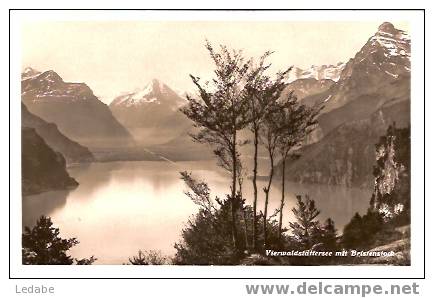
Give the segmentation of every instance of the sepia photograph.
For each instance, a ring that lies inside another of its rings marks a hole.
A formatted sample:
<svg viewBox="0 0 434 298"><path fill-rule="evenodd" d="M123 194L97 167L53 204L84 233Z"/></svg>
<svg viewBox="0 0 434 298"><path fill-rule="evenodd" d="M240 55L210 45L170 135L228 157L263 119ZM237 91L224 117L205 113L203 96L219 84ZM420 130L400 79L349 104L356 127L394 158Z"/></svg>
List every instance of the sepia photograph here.
<svg viewBox="0 0 434 298"><path fill-rule="evenodd" d="M311 17L302 20L262 19L235 20L195 19L93 19L83 20L41 19L22 21L19 33L20 77L10 78L20 81L21 147L21 250L12 252L21 256L21 265L121 265L284 266L412 266L412 248L411 126L410 107L413 101L423 102L423 98L411 98L413 28L405 18L325 19Z"/></svg>

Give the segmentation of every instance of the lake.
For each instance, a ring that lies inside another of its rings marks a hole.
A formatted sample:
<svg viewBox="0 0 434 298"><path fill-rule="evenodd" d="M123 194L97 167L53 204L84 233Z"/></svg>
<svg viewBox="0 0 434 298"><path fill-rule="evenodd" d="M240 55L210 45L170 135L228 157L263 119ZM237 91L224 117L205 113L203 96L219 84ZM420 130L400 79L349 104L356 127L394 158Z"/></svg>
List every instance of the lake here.
<svg viewBox="0 0 434 298"><path fill-rule="evenodd" d="M171 255L175 254L174 243L179 241L181 230L189 217L197 212L198 208L183 192L187 190L178 172L186 170L193 173L194 177L206 180L210 185L213 197L218 196L222 197L229 192L230 175L216 166L215 161L174 162L164 161L123 161L81 165L68 168L69 173L81 184L75 189L68 191L52 191L23 198L23 226L33 226L40 215L51 216L55 226L60 228L62 237L76 237L81 243L70 251L74 257L81 258L95 255L99 260L94 264L120 264L128 262L128 257L136 255L138 250L161 250L163 254ZM321 212L320 217L322 221L329 216L334 220L338 229L342 229L356 211L364 213L369 205L371 190L333 186L286 183L286 203L284 211L284 225L288 226L287 222L293 219L291 210L295 202L295 194L307 194L316 201ZM269 215L280 205L279 183L275 182L271 191ZM246 179L243 186L244 197L251 197L253 187L250 180ZM259 181L258 189L259 195L258 207L263 208L263 195L262 188L266 181Z"/></svg>

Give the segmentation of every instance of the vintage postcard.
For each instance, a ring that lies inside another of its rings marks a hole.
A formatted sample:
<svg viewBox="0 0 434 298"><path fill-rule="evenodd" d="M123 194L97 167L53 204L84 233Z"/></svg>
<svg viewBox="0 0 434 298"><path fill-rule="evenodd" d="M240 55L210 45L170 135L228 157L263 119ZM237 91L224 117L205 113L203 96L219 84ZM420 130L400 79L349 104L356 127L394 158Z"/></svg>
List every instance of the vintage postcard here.
<svg viewBox="0 0 434 298"><path fill-rule="evenodd" d="M220 276L229 270L240 270L278 275L282 272L308 272L313 265L323 271L339 265L338 274L380 274L388 269L397 276L423 267L423 179L423 169L420 131L423 119L412 112L423 111L423 28L416 12L396 11L283 11L258 11L109 11L41 13L37 12L18 12L14 24L11 80L18 87L11 90L11 110L17 117L12 133L20 146L11 152L22 167L14 170L19 177L11 196L12 211L19 216L12 224L15 242L12 246L13 263L24 272L34 265L90 265L102 268L96 276L104 276L104 265L117 265L118 276L137 265L149 265L145 271L177 276L193 265L201 265L197 274Z"/></svg>

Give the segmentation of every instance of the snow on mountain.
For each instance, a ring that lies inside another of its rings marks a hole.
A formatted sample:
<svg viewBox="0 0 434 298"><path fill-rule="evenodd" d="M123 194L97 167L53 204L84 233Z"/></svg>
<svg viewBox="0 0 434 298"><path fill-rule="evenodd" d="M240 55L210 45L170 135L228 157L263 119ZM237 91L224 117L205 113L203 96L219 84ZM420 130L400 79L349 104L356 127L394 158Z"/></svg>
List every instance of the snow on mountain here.
<svg viewBox="0 0 434 298"><path fill-rule="evenodd" d="M394 27L391 23L386 22L379 26L378 31L373 35L356 55L356 56L347 63L347 67L343 71L341 75L341 79L345 79L353 76L353 72L359 70L363 70L365 73L372 74L380 72L389 77L396 79L400 76L409 74L411 69L411 41L409 35L405 32Z"/></svg>
<svg viewBox="0 0 434 298"><path fill-rule="evenodd" d="M32 78L41 74L41 72L34 69L30 67L26 67L21 74L21 80L25 80L31 78Z"/></svg>
<svg viewBox="0 0 434 298"><path fill-rule="evenodd" d="M377 31L370 37L362 48L347 62L338 82L337 82L324 92L312 95L303 99L304 104L323 104L322 116L318 117L323 136L346 121L350 121L368 116L385 104L392 104L402 101L408 101L410 97L411 41L409 37L404 31L396 29L392 24L387 22L380 25ZM395 117L398 122L400 117Z"/></svg>
<svg viewBox="0 0 434 298"><path fill-rule="evenodd" d="M34 101L57 100L79 101L92 99L95 97L92 90L84 83L76 83L64 82L62 78L53 70L46 71L42 73L36 71L28 70L27 73L22 73L21 89L22 87L22 96L27 99L31 98Z"/></svg>
<svg viewBox="0 0 434 298"><path fill-rule="evenodd" d="M400 56L409 57L411 56L410 47L410 43L411 43L409 35L404 31L395 28L392 23L384 22L379 28L377 32L374 36L370 38L370 42L373 44L377 43L387 50L386 55L389 56Z"/></svg>
<svg viewBox="0 0 434 298"><path fill-rule="evenodd" d="M173 107L170 109L174 110L182 106L185 102L178 93L174 91L164 83L155 78L143 88L134 90L134 91L124 93L115 98L110 105L112 107L117 107L121 106L125 107L138 106L150 104L166 104Z"/></svg>
<svg viewBox="0 0 434 298"><path fill-rule="evenodd" d="M368 41L356 56L355 58L346 63L339 62L337 65L326 65L316 66L314 65L307 69L303 69L296 67L292 70L289 76L288 82L292 82L299 79L313 78L317 80L328 79L332 80L336 82L351 75L354 68L352 64L356 63L359 64L365 61L373 66L382 70L382 72L392 77L396 78L401 74L401 70L410 73L411 43L410 36L405 31L397 29L390 22L385 22L379 26L378 30Z"/></svg>
<svg viewBox="0 0 434 298"><path fill-rule="evenodd" d="M292 82L298 79L308 79L325 80L329 80L338 81L340 77L341 73L345 66L345 63L340 62L335 65L322 65L318 66L314 65L307 69L302 69L298 67L294 67L290 73L288 79L288 83Z"/></svg>
<svg viewBox="0 0 434 298"><path fill-rule="evenodd" d="M189 120L178 109L186 104L186 100L166 84L159 80L154 79L142 88L127 92L117 97L111 102L109 106L112 112L119 121L134 135L135 139L148 144L151 142L164 142L178 135L180 131L184 130L191 125Z"/></svg>
<svg viewBox="0 0 434 298"><path fill-rule="evenodd" d="M383 99L389 98L391 94L395 93L399 88L394 87L407 80L410 75L411 67L411 41L409 35L405 32L394 27L391 23L386 22L380 25L376 33L370 37L362 48L357 52L355 56L345 63L338 82L327 91L317 95L310 96L304 100L307 103L327 103L324 108L323 112L327 112L340 107L356 99L364 94L378 94L382 93L387 94Z"/></svg>

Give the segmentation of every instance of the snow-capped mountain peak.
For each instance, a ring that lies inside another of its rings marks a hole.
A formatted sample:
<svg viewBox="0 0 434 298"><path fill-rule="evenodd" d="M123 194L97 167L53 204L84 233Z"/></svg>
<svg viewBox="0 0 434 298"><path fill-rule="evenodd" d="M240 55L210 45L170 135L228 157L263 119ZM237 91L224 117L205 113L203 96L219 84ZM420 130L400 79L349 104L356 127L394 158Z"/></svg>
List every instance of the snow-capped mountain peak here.
<svg viewBox="0 0 434 298"><path fill-rule="evenodd" d="M334 109L341 107L359 97L365 92L372 92L372 90L378 90L379 94L383 89L393 92L389 84L400 84L405 85L405 82L409 77L411 69L411 41L407 33L394 27L391 23L385 22L379 26L377 31L370 37L362 48L346 64L336 85L331 88L322 98L322 102L328 102L323 111L328 112Z"/></svg>
<svg viewBox="0 0 434 298"><path fill-rule="evenodd" d="M341 75L341 79L347 79L352 75L356 65L358 65L357 68L369 74L379 71L392 79L396 79L402 75L407 75L410 73L411 65L411 40L409 36L405 31L397 29L390 22L385 22L378 27L378 31L372 36L369 38L367 42L356 55L356 56L347 63L348 67L344 69Z"/></svg>
<svg viewBox="0 0 434 298"><path fill-rule="evenodd" d="M395 56L410 57L411 53L410 48L410 38L406 32L402 30L396 29L390 22L385 22L379 26L378 30L376 34L370 38L371 45L375 45L377 44L384 48L387 56Z"/></svg>
<svg viewBox="0 0 434 298"><path fill-rule="evenodd" d="M181 105L182 99L179 95L163 82L157 79L153 79L142 88L139 88L132 91L123 93L117 97L112 101L111 106L122 106L126 107L146 105L150 104L154 104L158 105L165 104L174 105L176 108Z"/></svg>
<svg viewBox="0 0 434 298"><path fill-rule="evenodd" d="M167 137L174 138L179 131L185 129L191 125L190 121L180 112L179 108L186 104L186 100L166 84L158 79L154 79L145 84L141 88L125 93L117 97L111 102L109 106L114 116L126 127L133 133L136 139L148 142L152 139L167 138Z"/></svg>
<svg viewBox="0 0 434 298"><path fill-rule="evenodd" d="M63 80L55 71L51 70L43 72L41 75L38 76L38 80L41 82L45 81L46 82L53 84L54 83L63 82Z"/></svg>

